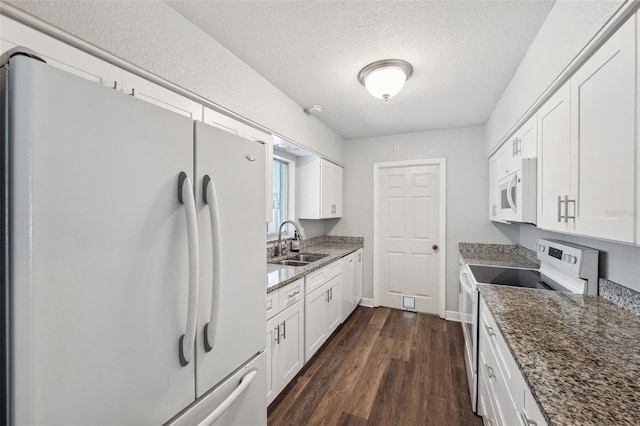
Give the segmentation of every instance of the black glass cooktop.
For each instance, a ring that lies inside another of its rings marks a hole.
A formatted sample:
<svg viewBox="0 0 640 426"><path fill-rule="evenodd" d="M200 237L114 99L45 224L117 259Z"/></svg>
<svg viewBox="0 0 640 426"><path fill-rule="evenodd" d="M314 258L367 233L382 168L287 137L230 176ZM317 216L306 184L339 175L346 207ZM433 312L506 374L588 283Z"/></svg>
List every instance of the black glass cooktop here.
<svg viewBox="0 0 640 426"><path fill-rule="evenodd" d="M554 289L545 283L548 279L543 278L539 272L535 270L508 268L474 265L469 266L478 284L480 283L504 285L531 288Z"/></svg>

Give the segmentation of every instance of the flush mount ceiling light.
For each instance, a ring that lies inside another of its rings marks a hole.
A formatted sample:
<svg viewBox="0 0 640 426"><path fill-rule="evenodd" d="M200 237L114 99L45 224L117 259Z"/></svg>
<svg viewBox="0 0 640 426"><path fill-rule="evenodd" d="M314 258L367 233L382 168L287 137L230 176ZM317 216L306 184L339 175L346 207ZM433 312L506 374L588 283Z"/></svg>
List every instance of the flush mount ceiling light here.
<svg viewBox="0 0 640 426"><path fill-rule="evenodd" d="M397 59L387 59L374 62L364 67L358 74L358 79L366 88L372 96L387 101L398 93L403 87L405 83L411 76L413 72L413 66L405 61Z"/></svg>

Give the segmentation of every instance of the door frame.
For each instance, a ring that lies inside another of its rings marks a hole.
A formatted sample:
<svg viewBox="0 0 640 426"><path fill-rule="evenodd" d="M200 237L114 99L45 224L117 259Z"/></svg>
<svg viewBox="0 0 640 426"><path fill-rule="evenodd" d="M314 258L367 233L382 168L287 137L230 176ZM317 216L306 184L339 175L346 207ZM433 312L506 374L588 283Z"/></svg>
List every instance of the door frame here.
<svg viewBox="0 0 640 426"><path fill-rule="evenodd" d="M374 307L380 306L380 255L379 251L380 243L380 216L378 210L380 183L379 185L380 172L384 169L399 168L419 166L439 166L438 179L439 177L439 227L438 244L440 248L439 269L439 281L438 286L439 294L438 309L440 318L445 318L446 292L446 158L432 158L427 159L384 162L377 162L373 164L373 303Z"/></svg>

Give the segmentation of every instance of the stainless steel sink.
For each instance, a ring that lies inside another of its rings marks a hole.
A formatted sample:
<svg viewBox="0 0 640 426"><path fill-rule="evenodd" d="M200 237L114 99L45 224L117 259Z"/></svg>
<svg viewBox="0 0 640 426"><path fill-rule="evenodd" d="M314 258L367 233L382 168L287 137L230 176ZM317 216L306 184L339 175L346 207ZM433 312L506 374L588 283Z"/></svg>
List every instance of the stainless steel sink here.
<svg viewBox="0 0 640 426"><path fill-rule="evenodd" d="M269 263L282 265L289 266L305 266L321 259L328 256L327 254L309 253L301 253L296 255L290 256L283 260L269 262Z"/></svg>
<svg viewBox="0 0 640 426"><path fill-rule="evenodd" d="M300 253L300 254L293 256L288 257L287 260L293 260L307 262L311 263L321 259L328 256L327 254L309 253Z"/></svg>
<svg viewBox="0 0 640 426"><path fill-rule="evenodd" d="M286 259L281 261L269 262L273 264L278 264L288 266L305 266L311 263L307 261L291 260Z"/></svg>

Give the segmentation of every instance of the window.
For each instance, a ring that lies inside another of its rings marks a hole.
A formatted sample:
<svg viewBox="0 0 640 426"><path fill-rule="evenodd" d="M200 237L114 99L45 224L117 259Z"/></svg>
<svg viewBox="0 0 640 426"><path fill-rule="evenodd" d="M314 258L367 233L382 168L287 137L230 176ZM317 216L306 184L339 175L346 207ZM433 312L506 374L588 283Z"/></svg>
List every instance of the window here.
<svg viewBox="0 0 640 426"><path fill-rule="evenodd" d="M268 224L267 229L268 237L277 238L279 227L282 222L293 218L293 173L295 166L294 162L278 156L274 156L273 163L273 187L272 191L273 195L272 205L273 213L273 220Z"/></svg>

